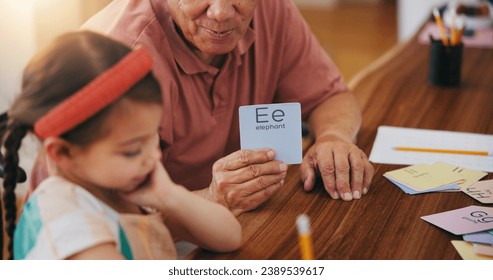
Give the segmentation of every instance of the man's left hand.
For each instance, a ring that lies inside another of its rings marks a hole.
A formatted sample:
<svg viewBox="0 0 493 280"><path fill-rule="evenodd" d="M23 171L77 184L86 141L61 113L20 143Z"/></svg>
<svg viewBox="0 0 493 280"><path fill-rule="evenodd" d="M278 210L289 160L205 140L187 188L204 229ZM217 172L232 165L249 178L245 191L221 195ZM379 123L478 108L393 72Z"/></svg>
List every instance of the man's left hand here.
<svg viewBox="0 0 493 280"><path fill-rule="evenodd" d="M335 135L325 135L318 138L313 145L309 148L304 157L301 166L301 178L304 183L303 186L306 191L311 191L314 187L317 173L321 176L326 190L333 199L342 199L348 201L361 198L362 195L368 192L374 172L374 169L364 152L358 148L355 144Z"/></svg>

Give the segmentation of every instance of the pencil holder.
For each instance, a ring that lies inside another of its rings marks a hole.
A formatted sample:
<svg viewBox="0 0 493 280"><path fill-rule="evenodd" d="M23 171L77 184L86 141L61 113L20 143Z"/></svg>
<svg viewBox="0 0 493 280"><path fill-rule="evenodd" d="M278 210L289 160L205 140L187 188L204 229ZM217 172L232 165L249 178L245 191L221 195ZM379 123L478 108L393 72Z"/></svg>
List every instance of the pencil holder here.
<svg viewBox="0 0 493 280"><path fill-rule="evenodd" d="M429 74L429 83L434 86L455 87L459 86L461 81L461 68L462 60L463 44L461 43L452 46L443 44L441 40L432 40L430 43Z"/></svg>

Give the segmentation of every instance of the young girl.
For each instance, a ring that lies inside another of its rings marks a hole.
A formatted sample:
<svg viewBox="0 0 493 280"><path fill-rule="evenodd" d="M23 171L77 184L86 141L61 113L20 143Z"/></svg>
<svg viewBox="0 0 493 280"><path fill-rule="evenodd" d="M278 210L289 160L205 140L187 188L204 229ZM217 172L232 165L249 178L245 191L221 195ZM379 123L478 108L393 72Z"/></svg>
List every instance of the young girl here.
<svg viewBox="0 0 493 280"><path fill-rule="evenodd" d="M34 57L25 69L21 92L6 115L0 121L0 132L3 156L6 223L6 230L10 238L9 251L17 259L176 259L173 239L187 240L209 249L219 251L237 250L241 242L241 228L234 216L224 207L206 200L173 183L160 162L158 131L161 120L162 106L160 88L151 74L152 62L144 47L132 50L120 43L98 34L86 31L67 34L59 38L44 52ZM42 148L48 160L51 177L47 178L33 193L24 207L17 228L14 190L19 174L17 152L25 135L30 132L34 133L42 142Z"/></svg>

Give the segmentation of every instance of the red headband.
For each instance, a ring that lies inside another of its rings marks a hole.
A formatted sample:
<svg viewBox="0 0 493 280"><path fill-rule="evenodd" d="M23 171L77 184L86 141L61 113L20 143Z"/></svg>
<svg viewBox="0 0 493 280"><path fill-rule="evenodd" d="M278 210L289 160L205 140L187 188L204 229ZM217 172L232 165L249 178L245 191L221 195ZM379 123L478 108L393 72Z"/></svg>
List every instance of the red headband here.
<svg viewBox="0 0 493 280"><path fill-rule="evenodd" d="M148 52L144 48L140 48L131 52L110 68L101 74L92 81L77 92L56 106L34 124L34 131L37 136L43 139L52 136L58 136L70 130L83 122L120 97L138 82L146 76L152 69L152 60Z"/></svg>

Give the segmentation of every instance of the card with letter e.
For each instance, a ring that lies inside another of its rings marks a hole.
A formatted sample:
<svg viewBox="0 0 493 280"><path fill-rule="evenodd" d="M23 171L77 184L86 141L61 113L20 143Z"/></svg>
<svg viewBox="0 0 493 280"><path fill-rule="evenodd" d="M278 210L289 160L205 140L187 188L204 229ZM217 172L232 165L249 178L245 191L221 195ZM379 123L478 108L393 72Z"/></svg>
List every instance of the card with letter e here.
<svg viewBox="0 0 493 280"><path fill-rule="evenodd" d="M276 104L265 104L242 106L239 109L240 133L240 139L241 149L256 150L254 149L273 148L276 152L276 160L283 161L288 164L300 164L302 160L301 107L300 103L278 103Z"/></svg>
<svg viewBox="0 0 493 280"><path fill-rule="evenodd" d="M491 207L471 206L466 207L421 217L424 220L456 235L459 235L477 232L493 229L493 208Z"/></svg>

